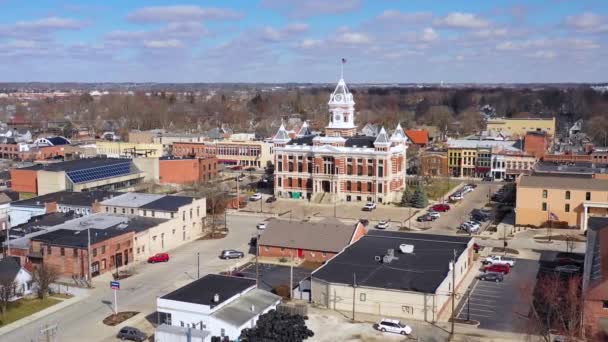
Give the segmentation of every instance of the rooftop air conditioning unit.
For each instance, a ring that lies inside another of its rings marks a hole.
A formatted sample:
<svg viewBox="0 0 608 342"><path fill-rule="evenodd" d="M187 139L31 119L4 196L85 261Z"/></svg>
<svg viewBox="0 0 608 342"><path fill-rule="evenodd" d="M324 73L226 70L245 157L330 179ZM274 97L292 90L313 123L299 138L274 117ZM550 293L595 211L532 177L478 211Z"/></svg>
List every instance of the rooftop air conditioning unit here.
<svg viewBox="0 0 608 342"><path fill-rule="evenodd" d="M400 251L404 254L412 254L414 250L414 245L408 244L401 244L399 247Z"/></svg>

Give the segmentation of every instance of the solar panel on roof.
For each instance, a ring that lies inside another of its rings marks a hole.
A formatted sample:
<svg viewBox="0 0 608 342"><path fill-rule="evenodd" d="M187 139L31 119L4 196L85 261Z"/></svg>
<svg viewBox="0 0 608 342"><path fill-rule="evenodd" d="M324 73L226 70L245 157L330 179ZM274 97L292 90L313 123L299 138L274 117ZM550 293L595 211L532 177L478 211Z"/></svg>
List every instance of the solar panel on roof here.
<svg viewBox="0 0 608 342"><path fill-rule="evenodd" d="M123 163L118 163L110 165L106 165L90 168L78 170L70 171L67 172L67 175L73 183L80 183L124 175L127 175L131 173L131 161L126 161Z"/></svg>

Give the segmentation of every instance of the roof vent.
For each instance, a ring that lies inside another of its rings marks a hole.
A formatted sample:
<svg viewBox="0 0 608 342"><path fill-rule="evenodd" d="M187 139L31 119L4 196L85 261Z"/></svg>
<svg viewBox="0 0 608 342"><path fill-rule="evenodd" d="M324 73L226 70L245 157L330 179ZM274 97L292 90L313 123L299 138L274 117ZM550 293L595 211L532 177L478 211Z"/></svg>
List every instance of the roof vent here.
<svg viewBox="0 0 608 342"><path fill-rule="evenodd" d="M399 247L400 251L404 254L412 254L414 250L414 245L408 244L401 244Z"/></svg>
<svg viewBox="0 0 608 342"><path fill-rule="evenodd" d="M387 254L383 256L382 261L384 264L388 264L394 260L397 260L398 258L394 256L394 249L388 249L387 252Z"/></svg>
<svg viewBox="0 0 608 342"><path fill-rule="evenodd" d="M380 256L374 256L374 260L377 262L381 262L382 261L382 257Z"/></svg>
<svg viewBox="0 0 608 342"><path fill-rule="evenodd" d="M220 299L220 295L216 293L217 294L214 294L213 298L213 302L215 303L219 303Z"/></svg>

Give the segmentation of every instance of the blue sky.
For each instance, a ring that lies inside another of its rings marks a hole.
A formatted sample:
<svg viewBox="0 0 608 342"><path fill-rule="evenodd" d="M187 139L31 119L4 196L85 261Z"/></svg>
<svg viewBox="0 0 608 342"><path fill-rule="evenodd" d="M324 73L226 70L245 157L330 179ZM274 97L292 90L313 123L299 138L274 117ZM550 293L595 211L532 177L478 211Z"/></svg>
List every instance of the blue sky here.
<svg viewBox="0 0 608 342"><path fill-rule="evenodd" d="M346 58L345 78L351 82L573 82L605 82L608 68L608 1L530 0L526 1L488 0L457 1L377 0L307 0L193 1L189 2L129 0L83 1L38 0L34 1L0 0L0 81L157 82L334 82L339 75L339 59Z"/></svg>

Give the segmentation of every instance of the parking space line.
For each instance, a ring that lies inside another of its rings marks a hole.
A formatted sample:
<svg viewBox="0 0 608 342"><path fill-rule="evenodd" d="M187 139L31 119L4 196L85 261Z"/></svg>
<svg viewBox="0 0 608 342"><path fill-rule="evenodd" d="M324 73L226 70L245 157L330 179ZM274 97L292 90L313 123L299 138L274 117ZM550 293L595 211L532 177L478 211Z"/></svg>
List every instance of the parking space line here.
<svg viewBox="0 0 608 342"><path fill-rule="evenodd" d="M475 303L471 303L471 306L483 306L493 308L495 308L495 305L485 304Z"/></svg>

